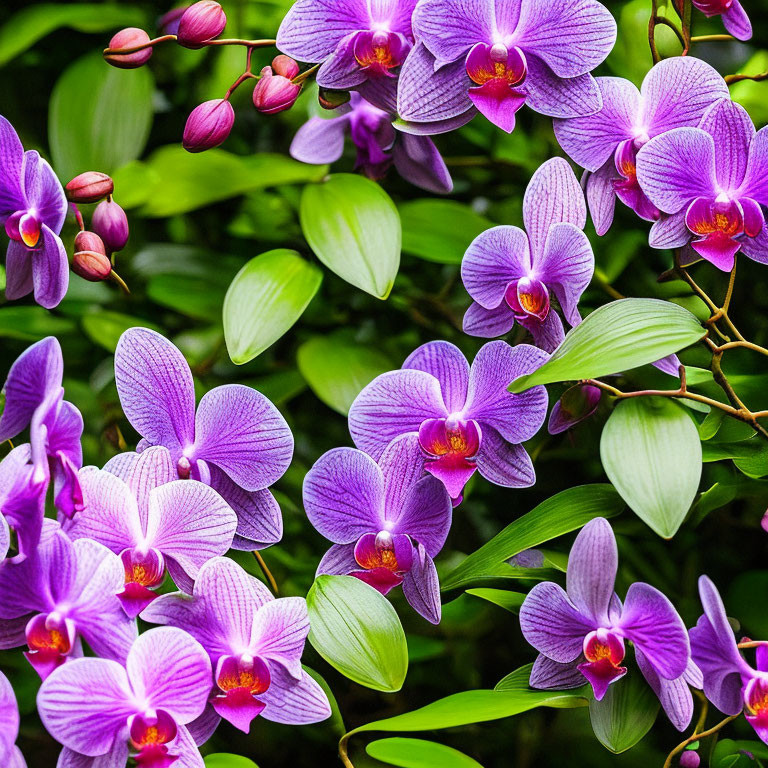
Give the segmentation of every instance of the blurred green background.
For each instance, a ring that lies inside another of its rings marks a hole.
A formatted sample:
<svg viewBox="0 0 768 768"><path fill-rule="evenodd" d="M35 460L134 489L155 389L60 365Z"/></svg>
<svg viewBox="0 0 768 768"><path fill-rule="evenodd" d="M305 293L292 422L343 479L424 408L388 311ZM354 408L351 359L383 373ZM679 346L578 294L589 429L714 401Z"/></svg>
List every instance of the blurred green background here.
<svg viewBox="0 0 768 768"><path fill-rule="evenodd" d="M300 231L297 209L302 185L322 177L327 169L301 165L287 158L290 139L317 104L310 86L292 110L272 118L255 112L246 86L233 98L238 120L223 149L192 157L179 147L186 116L202 100L221 97L243 68L244 51L238 47L193 51L170 44L159 48L143 70L118 71L101 62L100 51L119 27L140 26L154 33L157 18L171 7L162 2L56 4L5 1L0 8L0 111L17 129L24 144L50 159L63 184L76 173L90 169L114 173L116 200L128 210L132 237L115 265L133 293L124 297L113 284L90 284L72 274L68 297L51 313L27 301L0 304L0 376L28 343L53 333L64 349L66 393L85 415L85 463L99 465L138 439L122 415L114 386L112 353L121 331L136 324L160 329L182 349L192 366L200 393L227 381L253 385L277 403L295 433L296 451L292 467L276 487L285 519L284 542L263 552L283 595L305 595L327 543L308 524L301 505L301 483L308 468L326 449L351 444L343 411L353 393L377 373L398 366L414 347L433 338L454 341L472 358L481 342L461 333L461 317L469 302L458 275L461 256L474 236L492 224L519 224L523 191L534 169L559 151L549 120L526 109L519 113L517 130L509 137L480 117L458 132L435 139L453 174L456 188L446 201L431 197L391 174L382 184L398 205L403 225L403 262L390 298L382 303L325 271L322 287L296 326L254 360L240 368L230 362L222 339L221 304L232 277L249 258L277 247L292 248L315 261ZM675 540L663 542L629 512L614 520L621 553L620 595L632 580L647 580L668 594L691 626L699 614L695 580L702 571L713 577L749 637L768 637L767 536L758 525L768 503L768 483L749 465L719 461L705 464L701 498ZM347 729L469 688L490 687L535 656L521 637L516 616L470 595L448 595L441 626L434 628L410 610L399 593L392 596L408 634L412 666L402 692L388 696L359 687L336 673L308 647L306 662L324 676L336 696ZM425 736L462 749L487 768L657 766L680 737L661 716L648 738L622 756L611 755L592 736L587 710L540 710L510 719ZM528 444L539 478L533 489L505 490L476 479L470 484L437 567L445 571L539 501L576 484L606 481L598 455L599 435L608 410L604 402L598 415L569 434L550 438L545 429ZM616 224L605 238L592 237L598 270L581 306L589 311L616 295L672 298L705 318L707 313L682 282L656 283L657 276L672 265L671 254L647 247L647 226L618 204ZM238 752L264 768L334 766L338 723L292 728L257 720L248 737L224 723L203 752ZM619 24L618 46L598 72L641 81L651 64L646 35L651 0L607 1ZM0 653L0 665L16 686L23 715L19 743L31 767L54 767L58 750L33 712L38 681L19 651ZM692 52L725 73L768 70L767 0L743 0L756 29L751 43L697 43ZM753 341L768 344L768 274L766 267L741 259L732 315ZM225 0L228 36L273 37L289 1ZM732 352L725 369L750 408L768 408L768 366L748 353ZM731 89L760 127L768 122L768 83L743 83ZM725 292L724 276L704 264L692 273L716 297ZM710 439L731 446L750 436L741 426L726 424ZM645 369L633 373L629 385L667 386L663 374ZM694 34L722 33L721 22L695 13ZM356 767L382 765L365 755L365 735L351 742ZM660 27L658 38L664 56L680 53L671 32ZM355 159L350 146L333 171L351 171ZM682 356L688 365L706 365L704 349ZM753 736L743 720L727 733L735 739ZM256 562L246 553L238 559L258 576ZM70 248L75 226L69 221L62 235ZM270 51L255 52L259 66L269 63ZM552 403L564 388L550 387ZM570 540L553 546L566 553Z"/></svg>

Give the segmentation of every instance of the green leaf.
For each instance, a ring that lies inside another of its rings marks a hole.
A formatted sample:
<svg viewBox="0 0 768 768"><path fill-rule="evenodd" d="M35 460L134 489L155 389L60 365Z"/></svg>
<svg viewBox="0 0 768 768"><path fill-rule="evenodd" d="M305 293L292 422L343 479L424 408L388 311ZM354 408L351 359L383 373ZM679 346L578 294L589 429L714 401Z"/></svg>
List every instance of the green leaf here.
<svg viewBox="0 0 768 768"><path fill-rule="evenodd" d="M395 737L378 740L370 743L365 747L368 755L380 761L402 768L482 768L480 763L461 752L448 746L426 740L400 737Z"/></svg>
<svg viewBox="0 0 768 768"><path fill-rule="evenodd" d="M150 70L146 67L130 71L114 68L105 63L100 54L94 53L78 59L65 70L54 86L50 101L48 126L51 155L55 171L64 182L84 171L95 170L109 173L135 159L142 153L148 137L153 115L152 98L154 84ZM119 201L119 191L116 187L116 196Z"/></svg>
<svg viewBox="0 0 768 768"><path fill-rule="evenodd" d="M644 397L620 401L603 428L600 445L600 455L606 474L631 509L655 532L664 538L671 538L676 533L686 516L695 498L702 473L702 449L696 425L681 405L669 399Z"/></svg>
<svg viewBox="0 0 768 768"><path fill-rule="evenodd" d="M753 478L758 478L768 475L768 444L759 435L747 440L725 443L709 441L703 444L703 462L709 462L727 459L732 459L737 468L744 474Z"/></svg>
<svg viewBox="0 0 768 768"><path fill-rule="evenodd" d="M144 319L110 311L101 311L84 315L81 320L84 332L92 341L110 352L114 352L120 337L125 330L134 327L144 327L161 332L163 331L158 326Z"/></svg>
<svg viewBox="0 0 768 768"><path fill-rule="evenodd" d="M660 705L656 696L637 671L633 670L632 674L610 686L603 699L599 702L591 699L589 706L591 724L596 737L609 750L617 754L628 750L640 741L654 724Z"/></svg>
<svg viewBox="0 0 768 768"><path fill-rule="evenodd" d="M348 678L361 685L385 692L396 692L402 687L408 669L408 656L406 638L398 617L390 602L377 590L352 576L321 575L316 579L307 596L307 605L310 621L309 641L318 653L332 666Z"/></svg>
<svg viewBox="0 0 768 768"><path fill-rule="evenodd" d="M466 590L467 594L478 597L494 604L512 613L518 613L519 609L526 597L526 594L507 590L488 588L475 588Z"/></svg>
<svg viewBox="0 0 768 768"><path fill-rule="evenodd" d="M497 690L471 690L450 695L410 712L363 725L350 732L351 734L369 731L400 731L409 732L442 729L505 718L519 714L541 706L560 708L569 708L587 705L588 701L582 693L571 691L566 692L535 690L527 686L532 665L527 665L504 679L509 681L507 687Z"/></svg>
<svg viewBox="0 0 768 768"><path fill-rule="evenodd" d="M223 753L208 754L204 759L205 768L259 768L254 762L247 758L233 754Z"/></svg>
<svg viewBox="0 0 768 768"><path fill-rule="evenodd" d="M193 154L174 144L158 148L145 163L132 163L115 176L116 193L125 194L125 207L141 206L141 214L148 217L167 217L189 212L254 190L281 185L317 180L327 171L325 166L306 165L283 155L263 153L244 158L219 149Z"/></svg>
<svg viewBox="0 0 768 768"><path fill-rule="evenodd" d="M342 334L337 333L329 336L317 336L310 339L299 347L297 354L298 368L318 398L331 408L346 416L352 403L362 389L378 375L393 368L390 361L376 348L351 341Z"/></svg>
<svg viewBox="0 0 768 768"><path fill-rule="evenodd" d="M510 569L505 562L520 552L580 528L596 516L611 517L620 513L624 505L617 491L607 484L590 484L567 489L544 501L531 511L511 523L482 547L470 555L442 580L442 589L447 591L480 581L490 576L497 576Z"/></svg>
<svg viewBox="0 0 768 768"><path fill-rule="evenodd" d="M398 212L389 196L378 184L364 177L352 174L336 174L321 183L306 186L301 197L300 210L301 227L309 245L322 263L344 280L378 298L387 299L400 266L401 228Z"/></svg>
<svg viewBox="0 0 768 768"><path fill-rule="evenodd" d="M239 365L249 362L270 346L294 325L317 292L322 281L321 271L294 251L276 248L252 259L237 274L229 287L224 301L223 316L225 339L230 358Z"/></svg>
<svg viewBox="0 0 768 768"><path fill-rule="evenodd" d="M711 768L753 768L757 765L755 761L746 754L749 753L759 760L768 759L768 748L764 743L754 740L749 741L745 740L736 741L729 739L719 739L715 746L710 761Z"/></svg>
<svg viewBox="0 0 768 768"><path fill-rule="evenodd" d="M32 341L36 341L48 336L58 336L70 333L75 330L76 326L73 320L55 315L39 306L7 306L0 309L0 337Z"/></svg>
<svg viewBox="0 0 768 768"><path fill-rule="evenodd" d="M424 199L405 203L399 207L400 216L402 224L403 251L429 261L447 264L460 264L465 252L473 239L493 225L490 221L476 213L467 205L450 200Z"/></svg>
<svg viewBox="0 0 768 768"><path fill-rule="evenodd" d="M535 385L599 377L631 369L650 363L677 352L703 338L707 332L689 311L670 302L656 299L633 299L614 301L595 310L579 325L568 332L563 342L539 369L514 381L508 389L512 392L519 393Z"/></svg>
<svg viewBox="0 0 768 768"><path fill-rule="evenodd" d="M151 300L157 304L170 308L190 317L215 322L220 322L222 305L227 291L227 284L217 280L207 282L198 277L189 275L158 275L151 278L147 285L147 294Z"/></svg>
<svg viewBox="0 0 768 768"><path fill-rule="evenodd" d="M0 29L0 66L4 65L32 46L39 40L60 27L68 27L81 32L92 33L125 27L143 27L146 21L146 15L139 7L132 5L77 3L65 4L47 3L23 8L10 18Z"/></svg>

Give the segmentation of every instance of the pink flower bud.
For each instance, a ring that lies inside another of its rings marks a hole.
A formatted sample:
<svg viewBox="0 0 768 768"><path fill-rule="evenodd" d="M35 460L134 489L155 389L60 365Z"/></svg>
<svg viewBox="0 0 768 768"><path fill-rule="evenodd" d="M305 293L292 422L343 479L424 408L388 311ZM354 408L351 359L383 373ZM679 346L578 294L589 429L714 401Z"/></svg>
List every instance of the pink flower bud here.
<svg viewBox="0 0 768 768"><path fill-rule="evenodd" d="M106 254L106 248L102 239L96 233L89 231L79 231L75 237L74 244L74 252L87 251L91 251L100 254Z"/></svg>
<svg viewBox="0 0 768 768"><path fill-rule="evenodd" d="M123 49L132 48L146 44L150 42L150 37L144 30L132 27L121 30L112 37L109 44L109 49ZM118 68L129 69L141 67L151 58L153 50L150 46L142 50L126 54L105 54L104 58L110 64Z"/></svg>
<svg viewBox="0 0 768 768"><path fill-rule="evenodd" d="M288 55L280 54L273 59L271 66L272 70L276 75L280 75L289 79L295 78L299 73L300 69L298 63Z"/></svg>
<svg viewBox="0 0 768 768"><path fill-rule="evenodd" d="M67 183L65 189L68 200L75 203L95 203L113 193L114 187L112 178L106 174L94 171L89 171L80 174Z"/></svg>
<svg viewBox="0 0 768 768"><path fill-rule="evenodd" d="M261 71L261 76L254 89L253 96L253 103L257 110L266 114L274 114L288 109L293 106L301 90L301 85L293 83L285 76L273 74L271 67L264 67Z"/></svg>
<svg viewBox="0 0 768 768"><path fill-rule="evenodd" d="M109 258L105 254L94 251L86 251L75 251L72 261L71 267L73 272L88 281L93 282L97 282L105 280L110 277L112 270L112 266Z"/></svg>
<svg viewBox="0 0 768 768"><path fill-rule="evenodd" d="M124 210L116 202L109 200L100 202L94 211L91 222L92 230L101 238L108 253L122 250L126 245L129 235L129 227L127 217Z"/></svg>
<svg viewBox="0 0 768 768"><path fill-rule="evenodd" d="M172 9L159 18L157 25L163 34L177 34L181 17L189 6L181 6Z"/></svg>
<svg viewBox="0 0 768 768"><path fill-rule="evenodd" d="M188 48L201 48L207 42L219 36L226 26L226 15L220 4L214 0L200 0L185 10L180 19L177 32L177 42L181 45Z"/></svg>
<svg viewBox="0 0 768 768"><path fill-rule="evenodd" d="M183 135L183 147L188 151L194 153L204 151L218 146L224 142L229 135L233 126L235 117L234 110L230 103L224 99L213 99L205 102L197 106L190 114L186 123Z"/></svg>

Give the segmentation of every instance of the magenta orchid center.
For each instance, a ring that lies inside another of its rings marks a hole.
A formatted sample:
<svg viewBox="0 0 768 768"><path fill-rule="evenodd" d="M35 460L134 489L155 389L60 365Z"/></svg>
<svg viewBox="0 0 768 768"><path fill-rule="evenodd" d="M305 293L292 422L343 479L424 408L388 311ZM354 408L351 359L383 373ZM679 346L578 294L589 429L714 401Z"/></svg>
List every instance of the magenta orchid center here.
<svg viewBox="0 0 768 768"><path fill-rule="evenodd" d="M133 618L143 610L155 599L156 595L152 590L162 584L165 574L165 564L163 556L160 552L152 548L145 550L138 548L124 549L120 554L125 574L125 588L118 596L127 615Z"/></svg>
<svg viewBox="0 0 768 768"><path fill-rule="evenodd" d="M173 718L165 710L150 711L132 716L129 720L129 739L131 748L135 751L134 759L140 768L166 768L178 760L178 756L169 754L167 744L176 738L178 730L177 726Z"/></svg>
<svg viewBox="0 0 768 768"><path fill-rule="evenodd" d="M696 6L705 16L710 17L721 14L730 9L733 3L733 0L699 0L695 4Z"/></svg>
<svg viewBox="0 0 768 768"><path fill-rule="evenodd" d="M387 594L392 588L401 584L406 573L410 570L413 563L413 545L409 536L402 534L393 534L387 530L382 530L377 533L366 533L359 538L354 549L354 557L357 564L364 570L351 573L375 588L383 594Z"/></svg>
<svg viewBox="0 0 768 768"><path fill-rule="evenodd" d="M615 168L620 177L613 182L613 188L620 200L629 207L636 211L638 215L647 220L654 221L659 219L661 214L658 208L652 203L641 189L637 179L637 154L639 150L648 140L648 133L643 133L640 137L623 141L618 146L614 155Z"/></svg>
<svg viewBox="0 0 768 768"><path fill-rule="evenodd" d="M578 669L592 686L596 700L601 700L605 694L609 685L625 675L627 671L626 667L619 666L625 655L623 639L617 634L608 629L600 628L591 632L584 638L583 651L586 661L578 665Z"/></svg>
<svg viewBox="0 0 768 768"><path fill-rule="evenodd" d="M46 614L39 614L33 617L28 623L25 630L26 639L29 650L25 655L29 662L38 673L42 679L46 678L53 670L65 662L72 651L76 640L76 627L74 622L57 611Z"/></svg>
<svg viewBox="0 0 768 768"><path fill-rule="evenodd" d="M521 49L514 47L508 48L504 43L497 43L490 45L483 43L477 43L471 49L466 60L466 71L470 78L477 86L490 88L511 89L523 83L527 75L527 64L525 56Z"/></svg>
<svg viewBox="0 0 768 768"><path fill-rule="evenodd" d="M399 34L385 30L369 30L358 33L355 37L353 49L356 61L364 71L375 77L395 77L391 70L401 65L407 54L410 46Z"/></svg>
<svg viewBox="0 0 768 768"><path fill-rule="evenodd" d="M29 248L36 247L40 238L42 223L34 210L28 211L15 211L6 221L5 227L8 237L12 240L22 243Z"/></svg>
<svg viewBox="0 0 768 768"><path fill-rule="evenodd" d="M524 320L531 317L542 321L546 319L550 309L549 291L544 283L535 277L527 276L509 284L505 294L505 301L515 314L517 320Z"/></svg>
<svg viewBox="0 0 768 768"><path fill-rule="evenodd" d="M764 676L759 676L751 679L747 684L744 690L744 700L746 708L746 718L759 734L761 731L764 733L768 732L768 678Z"/></svg>
<svg viewBox="0 0 768 768"><path fill-rule="evenodd" d="M419 431L419 444L426 457L425 469L444 483L452 499L459 498L464 486L476 469L475 458L480 447L481 431L479 424L473 420L466 420L459 414L452 414L446 418L425 420L421 425Z"/></svg>
<svg viewBox="0 0 768 768"><path fill-rule="evenodd" d="M267 691L271 683L271 676L267 664L259 657L244 653L239 656L222 656L217 663L215 678L219 691L211 699L211 703L216 712L241 730L248 732L251 721L262 712L266 705L256 697Z"/></svg>

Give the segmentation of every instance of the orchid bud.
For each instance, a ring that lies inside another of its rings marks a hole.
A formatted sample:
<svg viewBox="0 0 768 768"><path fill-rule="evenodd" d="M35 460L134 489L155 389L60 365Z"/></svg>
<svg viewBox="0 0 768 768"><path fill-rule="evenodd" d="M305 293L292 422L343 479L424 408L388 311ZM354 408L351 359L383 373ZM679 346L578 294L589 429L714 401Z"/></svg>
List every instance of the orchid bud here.
<svg viewBox="0 0 768 768"><path fill-rule="evenodd" d="M700 755L694 750L686 750L680 755L679 765L683 768L698 768L700 764Z"/></svg>
<svg viewBox="0 0 768 768"><path fill-rule="evenodd" d="M157 23L158 27L163 34L172 35L176 35L177 34L181 17L189 6L181 6L172 9L160 17Z"/></svg>
<svg viewBox="0 0 768 768"><path fill-rule="evenodd" d="M293 106L301 90L301 85L293 83L286 76L273 74L271 67L267 66L261 70L261 76L253 91L253 103L257 110L265 114L274 114L288 109Z"/></svg>
<svg viewBox="0 0 768 768"><path fill-rule="evenodd" d="M92 251L101 254L106 254L106 248L102 239L96 233L89 231L82 231L77 233L74 240L74 252L87 251Z"/></svg>
<svg viewBox="0 0 768 768"><path fill-rule="evenodd" d="M224 142L229 135L233 126L235 117L234 109L226 99L213 99L199 105L190 113L185 126L182 145L188 151L194 153L201 152L218 146Z"/></svg>
<svg viewBox="0 0 768 768"><path fill-rule="evenodd" d="M203 47L205 43L219 36L225 28L227 20L226 15L221 5L213 0L200 0L187 8L180 17L177 32L177 42L184 47L195 49Z"/></svg>
<svg viewBox="0 0 768 768"><path fill-rule="evenodd" d="M343 91L319 88L318 93L318 101L321 107L328 110L332 110L349 102L351 97L349 91Z"/></svg>
<svg viewBox="0 0 768 768"><path fill-rule="evenodd" d="M549 419L548 428L549 433L553 435L562 433L594 414L598 407L602 393L600 389L594 386L586 385L576 385L569 388L554 405Z"/></svg>
<svg viewBox="0 0 768 768"><path fill-rule="evenodd" d="M113 193L114 187L112 178L106 174L94 171L89 171L80 174L67 183L65 187L67 199L75 203L95 203Z"/></svg>
<svg viewBox="0 0 768 768"><path fill-rule="evenodd" d="M291 80L299 74L300 68L297 62L289 56L283 54L279 54L272 61L271 67L274 74L285 77Z"/></svg>
<svg viewBox="0 0 768 768"><path fill-rule="evenodd" d="M133 48L150 43L150 37L144 30L132 27L121 30L112 37L109 44L109 50ZM110 64L118 68L129 69L141 67L151 58L153 50L150 46L142 50L124 54L105 54L104 59Z"/></svg>
<svg viewBox="0 0 768 768"><path fill-rule="evenodd" d="M112 266L109 258L105 254L86 250L75 252L72 261L71 267L73 272L88 281L93 282L97 282L105 280L110 277L112 270Z"/></svg>
<svg viewBox="0 0 768 768"><path fill-rule="evenodd" d="M110 253L122 250L126 245L129 235L129 227L127 217L124 210L118 204L111 200L103 200L94 211L91 223L92 229L102 240L106 249Z"/></svg>

